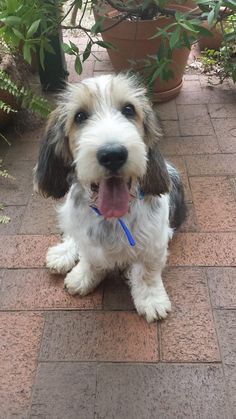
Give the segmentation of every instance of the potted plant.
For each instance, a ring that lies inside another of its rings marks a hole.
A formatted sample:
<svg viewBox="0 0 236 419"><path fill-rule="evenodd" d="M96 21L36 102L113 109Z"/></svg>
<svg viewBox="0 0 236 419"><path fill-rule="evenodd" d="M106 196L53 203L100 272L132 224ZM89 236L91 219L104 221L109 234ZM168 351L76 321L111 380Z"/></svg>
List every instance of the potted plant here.
<svg viewBox="0 0 236 419"><path fill-rule="evenodd" d="M19 16L22 8L5 13L4 18L5 34L10 35L19 43L20 39L23 43L23 51L25 59L29 61L33 49L39 50L40 65L44 65L45 52L52 53L53 48L50 37L60 29L65 30L77 29L84 32L87 37L87 44L84 50L80 50L79 46L72 42L63 45L64 51L69 54L75 56L75 68L79 75L83 70L83 62L87 60L93 52L93 45L96 44L108 49L109 56L116 67L117 54L123 55L125 63L117 65L117 70L131 68L140 72L150 89L155 92L154 99L163 100L163 89L168 90L167 98L177 94L181 86L182 75L192 43L197 41L201 35L211 35L210 30L203 27L203 22L207 20L211 29L217 22L221 24L236 11L235 0L196 0L196 5L190 0L146 0L142 2L138 0L105 0L76 0L72 2L64 0L58 1L58 7L65 7L58 13L49 13L50 17L49 21L45 19L45 7L55 7L55 0L46 1L40 0L36 2L32 0L13 0L9 3L19 2L24 6L30 5L36 11L32 15L35 20L28 29L24 23L22 30L22 21L25 17ZM133 34L133 39L124 58L124 42L119 41L115 36L116 31L120 39L123 34L123 24L127 27L129 32ZM96 18L95 24L87 26L85 18L89 8L93 8ZM68 23L67 19L75 7L81 12L77 20L73 12L73 23ZM150 51L141 56L144 40L148 40ZM144 35L139 36L141 26L146 27ZM224 47L230 41L229 37L224 36ZM179 58L183 58L182 63L178 62ZM0 0L0 2L7 3L7 0ZM235 74L233 70L232 75L233 79Z"/></svg>

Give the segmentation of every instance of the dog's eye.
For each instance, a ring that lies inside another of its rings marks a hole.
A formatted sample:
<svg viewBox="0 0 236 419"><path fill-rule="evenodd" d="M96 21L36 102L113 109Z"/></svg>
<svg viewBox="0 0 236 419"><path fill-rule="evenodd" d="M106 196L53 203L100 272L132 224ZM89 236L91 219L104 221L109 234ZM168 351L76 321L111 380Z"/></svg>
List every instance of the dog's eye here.
<svg viewBox="0 0 236 419"><path fill-rule="evenodd" d="M135 115L136 114L134 106L132 104L128 104L124 106L121 111L124 116L128 118L133 118Z"/></svg>
<svg viewBox="0 0 236 419"><path fill-rule="evenodd" d="M76 123L80 124L84 122L84 121L88 119L88 114L86 112L82 111L81 111L77 113L76 114L74 119Z"/></svg>

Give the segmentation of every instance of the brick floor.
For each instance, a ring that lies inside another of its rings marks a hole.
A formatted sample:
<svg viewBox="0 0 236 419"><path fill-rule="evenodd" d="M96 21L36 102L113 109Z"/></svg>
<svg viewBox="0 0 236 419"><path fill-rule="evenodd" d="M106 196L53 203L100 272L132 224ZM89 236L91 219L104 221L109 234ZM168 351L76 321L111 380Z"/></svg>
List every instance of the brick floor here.
<svg viewBox="0 0 236 419"><path fill-rule="evenodd" d="M155 418L166 419L232 419L236 417L236 229L235 221L236 183L236 88L229 82L215 88L208 88L205 76L186 74L181 94L173 101L156 106L166 135L159 142L162 153L177 166L183 178L189 217L171 243L168 264L164 274L164 280L172 302L172 312L166 320L149 325L135 312L127 284L117 276L109 275L101 286L87 297L70 296L63 290L63 277L50 275L44 267L47 247L59 241L54 202L35 195L32 189L32 170L35 164L43 127L21 133L10 130L11 149L0 141L0 157L4 159L4 167L14 176L15 180L0 179L0 202L6 203L5 213L11 217L11 224L0 225L0 363L0 419L46 418L55 419L151 419ZM68 66L70 72L69 81L75 82L84 77L112 72L108 56L98 45L95 52L100 61L88 60L84 73L78 78L73 69L73 57L69 57ZM75 38L81 49L84 44L84 38Z"/></svg>

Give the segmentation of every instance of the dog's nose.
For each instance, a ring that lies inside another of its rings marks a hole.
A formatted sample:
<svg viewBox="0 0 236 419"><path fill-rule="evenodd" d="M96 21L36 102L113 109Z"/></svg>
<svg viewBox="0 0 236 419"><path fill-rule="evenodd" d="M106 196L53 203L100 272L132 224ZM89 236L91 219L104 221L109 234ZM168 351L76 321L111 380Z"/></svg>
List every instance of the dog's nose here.
<svg viewBox="0 0 236 419"><path fill-rule="evenodd" d="M98 149L97 158L100 164L106 168L112 171L116 171L122 167L127 160L128 154L128 152L125 146L118 144L107 144Z"/></svg>

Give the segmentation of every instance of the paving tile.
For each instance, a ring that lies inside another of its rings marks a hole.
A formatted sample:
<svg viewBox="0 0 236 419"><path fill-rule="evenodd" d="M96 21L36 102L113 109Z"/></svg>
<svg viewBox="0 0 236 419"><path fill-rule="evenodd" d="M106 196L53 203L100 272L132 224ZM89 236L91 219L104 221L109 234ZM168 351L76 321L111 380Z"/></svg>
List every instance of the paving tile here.
<svg viewBox="0 0 236 419"><path fill-rule="evenodd" d="M215 310L215 316L217 328L218 336L222 359L224 365L232 366L236 367L236 310Z"/></svg>
<svg viewBox="0 0 236 419"><path fill-rule="evenodd" d="M234 419L236 416L236 310L215 310L215 316L218 334L218 336L222 357L225 378L230 401L232 405L233 417Z"/></svg>
<svg viewBox="0 0 236 419"><path fill-rule="evenodd" d="M198 224L201 231L209 232L214 231L236 231L236 204L229 181L226 177L197 177L193 178L190 178L190 182L193 200Z"/></svg>
<svg viewBox="0 0 236 419"><path fill-rule="evenodd" d="M168 137L175 136L180 136L179 121L172 121L174 120L168 121L163 120L161 124L163 128L164 135Z"/></svg>
<svg viewBox="0 0 236 419"><path fill-rule="evenodd" d="M183 182L185 197L185 201L188 202L192 202L192 197L189 182L186 168L184 159L180 156L171 156L170 159L166 159L168 160L177 168L180 174L182 182Z"/></svg>
<svg viewBox="0 0 236 419"><path fill-rule="evenodd" d="M165 103L161 103L154 107L154 108L158 113L159 116L161 120L178 120L178 116L177 111L175 99L171 101Z"/></svg>
<svg viewBox="0 0 236 419"><path fill-rule="evenodd" d="M184 82L181 90L184 91L192 91L190 92L197 91L201 91L201 86L199 78L195 76L193 76L193 78L188 79L185 75L184 80Z"/></svg>
<svg viewBox="0 0 236 419"><path fill-rule="evenodd" d="M211 89L207 87L201 89L201 91L195 90L197 91L191 91L187 89L181 91L176 100L176 104L190 104L188 105L202 104L217 103L215 104L224 103L234 103L236 100L236 93L230 90L226 90L222 91L221 89L215 88Z"/></svg>
<svg viewBox="0 0 236 419"><path fill-rule="evenodd" d="M48 313L46 319L44 334L41 351L40 359L50 361L108 361L119 362L124 361L156 362L158 359L157 324L148 325L146 321L135 313L129 312L116 312L70 312Z"/></svg>
<svg viewBox="0 0 236 419"><path fill-rule="evenodd" d="M190 81L201 80L201 76L200 78L198 74L184 74L183 79L185 81Z"/></svg>
<svg viewBox="0 0 236 419"><path fill-rule="evenodd" d="M204 269L190 268L172 268L165 271L165 284L172 303L172 311L164 323L160 323L161 333L161 360L169 362L210 362L219 361L220 359L211 306L208 292L207 281Z"/></svg>
<svg viewBox="0 0 236 419"><path fill-rule="evenodd" d="M214 135L214 131L212 126L210 117L207 114L204 116L196 118L193 115L192 119L184 119L179 121L180 133L180 135L185 136L192 136L196 135L197 136L202 135L206 135L206 136L210 135Z"/></svg>
<svg viewBox="0 0 236 419"><path fill-rule="evenodd" d="M39 418L62 419L92 419L94 416L94 407L96 387L96 365L92 363L88 364L80 363L40 363L38 369L35 384L30 415L30 419Z"/></svg>
<svg viewBox="0 0 236 419"><path fill-rule="evenodd" d="M229 153L236 153L236 118L230 118L226 119L212 119L212 123L215 131L215 133L218 139L219 145L222 151L222 152Z"/></svg>
<svg viewBox="0 0 236 419"><path fill-rule="evenodd" d="M236 154L213 154L209 155L201 155L187 156L185 159L188 173L190 176L207 175L227 175L236 174Z"/></svg>
<svg viewBox="0 0 236 419"><path fill-rule="evenodd" d="M217 104L209 104L208 107L211 118L219 118L224 119L231 118L235 117L236 111L236 103L230 103L224 104L221 103Z"/></svg>
<svg viewBox="0 0 236 419"><path fill-rule="evenodd" d="M130 290L128 286L125 282L124 278L120 277L121 278L115 277L116 278L111 277L107 278L104 284L103 308L105 310L134 310L134 305L132 301Z"/></svg>
<svg viewBox="0 0 236 419"><path fill-rule="evenodd" d="M14 139L15 142L20 142L24 143L27 142L31 144L32 143L38 143L38 148L39 146L39 144L42 140L44 134L45 126L45 122L44 122L41 124L43 125L38 128L29 130L30 131L25 131L22 133L15 133L13 134L15 138Z"/></svg>
<svg viewBox="0 0 236 419"><path fill-rule="evenodd" d="M4 162L4 164L11 163L13 163L17 161L31 161L36 162L38 156L39 150L39 143L34 141L35 142L21 142L19 141L12 144L7 153Z"/></svg>
<svg viewBox="0 0 236 419"><path fill-rule="evenodd" d="M207 419L212 418L216 419L231 418L229 411L224 383L222 367L214 365L190 365L162 364L156 365L104 364L98 366L97 389L95 408L95 419L122 419L126 418L133 419L151 419L155 418L172 419L181 419L185 418L198 419Z"/></svg>
<svg viewBox="0 0 236 419"><path fill-rule="evenodd" d="M104 61L95 61L94 71L106 71L110 70L113 71L113 67L110 61L108 60L109 61L102 60Z"/></svg>
<svg viewBox="0 0 236 419"><path fill-rule="evenodd" d="M0 298L0 310L32 310L55 309L100 309L102 305L102 287L98 288L91 294L85 297L75 296L70 296L63 288L63 277L59 275L52 275L47 270L41 269L24 269L16 270L12 269L6 271L2 283Z"/></svg>
<svg viewBox="0 0 236 419"><path fill-rule="evenodd" d="M0 222L0 235L4 235L15 234L19 233L26 206L7 206L9 207L4 207L4 212L0 213L10 217L10 222L6 224L1 224Z"/></svg>
<svg viewBox="0 0 236 419"><path fill-rule="evenodd" d="M236 201L236 177L230 177L229 180L232 192L235 199Z"/></svg>
<svg viewBox="0 0 236 419"><path fill-rule="evenodd" d="M37 358L43 327L43 319L41 314L29 313L0 313L0 343L0 356L1 360L0 377L1 387L0 392L1 418L8 419L17 418L22 419L27 417L27 412L29 407L32 387L36 370Z"/></svg>
<svg viewBox="0 0 236 419"><path fill-rule="evenodd" d="M225 365L224 368L224 373L226 384L228 395L232 408L232 415L234 419L236 416L236 366L232 365Z"/></svg>
<svg viewBox="0 0 236 419"><path fill-rule="evenodd" d="M185 155L200 154L204 154L204 153L208 154L216 153L220 151L219 146L217 140L215 136L193 136L191 137L164 137L160 140L159 144L159 148L162 153L166 156L178 155L179 156Z"/></svg>
<svg viewBox="0 0 236 419"><path fill-rule="evenodd" d="M171 242L169 252L169 265L172 266L235 266L236 262L236 234L231 232L223 233L194 233L191 232L187 233L178 233Z"/></svg>
<svg viewBox="0 0 236 419"><path fill-rule="evenodd" d="M211 300L213 307L215 308L236 309L236 268L209 268L206 270L207 274L209 287Z"/></svg>
<svg viewBox="0 0 236 419"><path fill-rule="evenodd" d="M209 103L209 102L212 92L207 90L208 89L203 89L200 91L196 91L182 90L176 99L176 103L179 104L186 104L190 105L201 104L205 104Z"/></svg>
<svg viewBox="0 0 236 419"><path fill-rule="evenodd" d="M33 181L32 170L34 165L33 162L27 161L16 161L13 163L9 163L6 165L4 165L4 169L7 169L9 174L16 179L8 179L0 177L1 202L2 202L6 205L26 205L29 199L29 191L33 190Z"/></svg>
<svg viewBox="0 0 236 419"><path fill-rule="evenodd" d="M34 268L43 267L45 264L45 258L48 247L53 245L60 241L58 236L34 235L4 235L4 242L0 240L0 267L5 268Z"/></svg>
<svg viewBox="0 0 236 419"><path fill-rule="evenodd" d="M208 114L208 110L206 105L199 105L197 104L192 106L179 104L178 103L177 108L179 119L181 121L185 121L189 120L194 122L197 121L204 120Z"/></svg>
<svg viewBox="0 0 236 419"><path fill-rule="evenodd" d="M59 233L59 229L58 224L56 213L56 207L59 202L51 199L50 198L46 199L37 194L33 194L30 198L27 206L25 212L20 230L20 234L54 234Z"/></svg>
<svg viewBox="0 0 236 419"><path fill-rule="evenodd" d="M185 221L181 227L180 226L180 231L183 232L194 232L198 230L197 220L196 217L195 210L193 204L189 203L187 203L187 216Z"/></svg>

